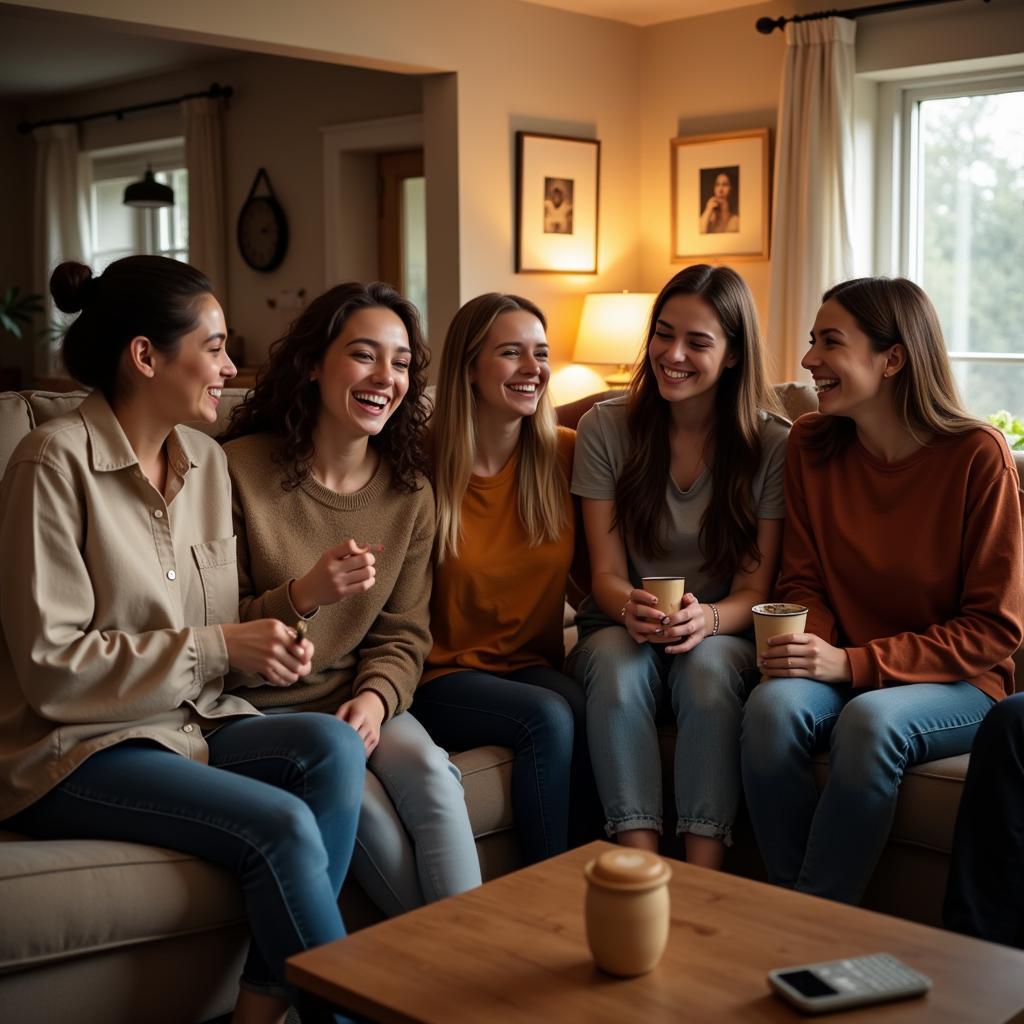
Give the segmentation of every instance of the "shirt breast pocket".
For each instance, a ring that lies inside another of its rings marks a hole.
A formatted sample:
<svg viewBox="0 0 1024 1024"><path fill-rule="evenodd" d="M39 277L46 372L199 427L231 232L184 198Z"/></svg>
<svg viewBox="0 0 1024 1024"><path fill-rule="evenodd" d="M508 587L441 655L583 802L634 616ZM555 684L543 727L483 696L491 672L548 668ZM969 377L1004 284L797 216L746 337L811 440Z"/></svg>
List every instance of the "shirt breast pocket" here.
<svg viewBox="0 0 1024 1024"><path fill-rule="evenodd" d="M237 539L232 537L192 545L191 550L200 578L205 605L205 624L210 625L237 621L238 609Z"/></svg>

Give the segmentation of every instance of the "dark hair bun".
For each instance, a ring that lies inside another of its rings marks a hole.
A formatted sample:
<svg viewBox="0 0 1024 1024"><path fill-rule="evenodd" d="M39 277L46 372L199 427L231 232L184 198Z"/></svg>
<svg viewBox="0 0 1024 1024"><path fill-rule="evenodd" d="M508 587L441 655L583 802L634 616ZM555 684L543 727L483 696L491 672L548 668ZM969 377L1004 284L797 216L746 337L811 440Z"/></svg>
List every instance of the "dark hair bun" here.
<svg viewBox="0 0 1024 1024"><path fill-rule="evenodd" d="M66 261L57 266L51 275L49 287L55 303L60 311L71 314L81 311L87 303L93 280L92 270L83 264L72 261Z"/></svg>

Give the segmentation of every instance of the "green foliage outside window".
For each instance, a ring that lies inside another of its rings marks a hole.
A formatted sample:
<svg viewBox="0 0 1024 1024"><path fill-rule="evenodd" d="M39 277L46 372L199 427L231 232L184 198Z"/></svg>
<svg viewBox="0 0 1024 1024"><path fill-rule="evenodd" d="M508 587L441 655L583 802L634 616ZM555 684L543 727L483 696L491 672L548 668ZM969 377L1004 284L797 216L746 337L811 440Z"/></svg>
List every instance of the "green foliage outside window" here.
<svg viewBox="0 0 1024 1024"><path fill-rule="evenodd" d="M1024 419L1014 416L1007 411L1003 410L988 417L989 422L1004 433L1012 450L1024 451Z"/></svg>

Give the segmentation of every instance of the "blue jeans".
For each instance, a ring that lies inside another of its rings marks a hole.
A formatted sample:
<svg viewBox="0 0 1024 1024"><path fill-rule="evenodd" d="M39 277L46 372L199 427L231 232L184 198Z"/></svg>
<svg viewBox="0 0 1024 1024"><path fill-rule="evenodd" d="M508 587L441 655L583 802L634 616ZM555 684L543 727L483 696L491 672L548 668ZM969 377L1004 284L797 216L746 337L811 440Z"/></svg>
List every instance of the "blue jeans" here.
<svg viewBox="0 0 1024 1024"><path fill-rule="evenodd" d="M579 687L563 674L547 667L530 667L501 676L479 671L457 671L422 684L416 694L412 712L422 722L436 742L449 749L462 750L487 743L511 747L514 755L511 785L512 807L525 859L530 864L567 850L570 788L574 735L573 714L568 700Z"/></svg>
<svg viewBox="0 0 1024 1024"><path fill-rule="evenodd" d="M586 689L587 727L597 786L605 810L607 834L638 829L662 830L662 771L656 719L668 691L677 726L674 768L677 832L722 839L731 845L731 829L740 800L739 737L745 691L740 672L755 663L754 644L736 635L707 637L690 652L668 655L661 645L636 643L620 625L602 628L583 639L570 654L567 665Z"/></svg>
<svg viewBox="0 0 1024 1024"><path fill-rule="evenodd" d="M435 744L418 719L404 712L384 723L379 743L369 759L351 872L376 905L391 916L480 885L480 866L461 782L461 775L444 750Z"/></svg>
<svg viewBox="0 0 1024 1024"><path fill-rule="evenodd" d="M303 1002L301 995L285 986L284 963L288 956L344 936L345 932L336 901L352 855L363 785L365 750L352 727L324 714L295 714L235 719L208 736L210 765L194 762L148 741L131 741L95 753L44 797L6 822L5 828L43 839L105 839L156 845L188 853L229 869L241 884L253 941L241 980L246 988Z"/></svg>
<svg viewBox="0 0 1024 1024"><path fill-rule="evenodd" d="M905 769L915 764L968 752L979 724L994 702L988 695L966 682L909 684L865 692L804 678L783 678L758 684L750 698L744 713L741 746L744 790L756 836L771 882L846 903L859 903L888 838ZM829 749L829 778L819 798L811 766L811 755Z"/></svg>

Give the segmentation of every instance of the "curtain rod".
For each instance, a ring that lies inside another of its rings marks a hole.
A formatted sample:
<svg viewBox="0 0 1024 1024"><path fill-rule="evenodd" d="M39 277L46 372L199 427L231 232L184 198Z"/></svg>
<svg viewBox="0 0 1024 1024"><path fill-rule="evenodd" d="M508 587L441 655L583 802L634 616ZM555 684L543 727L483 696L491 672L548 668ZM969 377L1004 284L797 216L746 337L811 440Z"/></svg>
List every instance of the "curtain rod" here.
<svg viewBox="0 0 1024 1024"><path fill-rule="evenodd" d="M960 2L960 0L895 0L891 2L843 10L828 10L809 14L775 18L765 17L759 18L756 23L757 31L766 35L771 34L776 28L782 30L787 22L796 23L824 19L830 17L840 17L852 19L859 17L943 3ZM982 0L987 4L990 0Z"/></svg>
<svg viewBox="0 0 1024 1024"><path fill-rule="evenodd" d="M62 117L32 122L23 122L18 125L18 131L24 135L36 128L62 124L75 124L107 117L115 117L120 120L127 114L177 104L185 100L196 98L229 99L233 94L233 87L213 83L208 90L186 94L177 97L83 115Z"/></svg>

